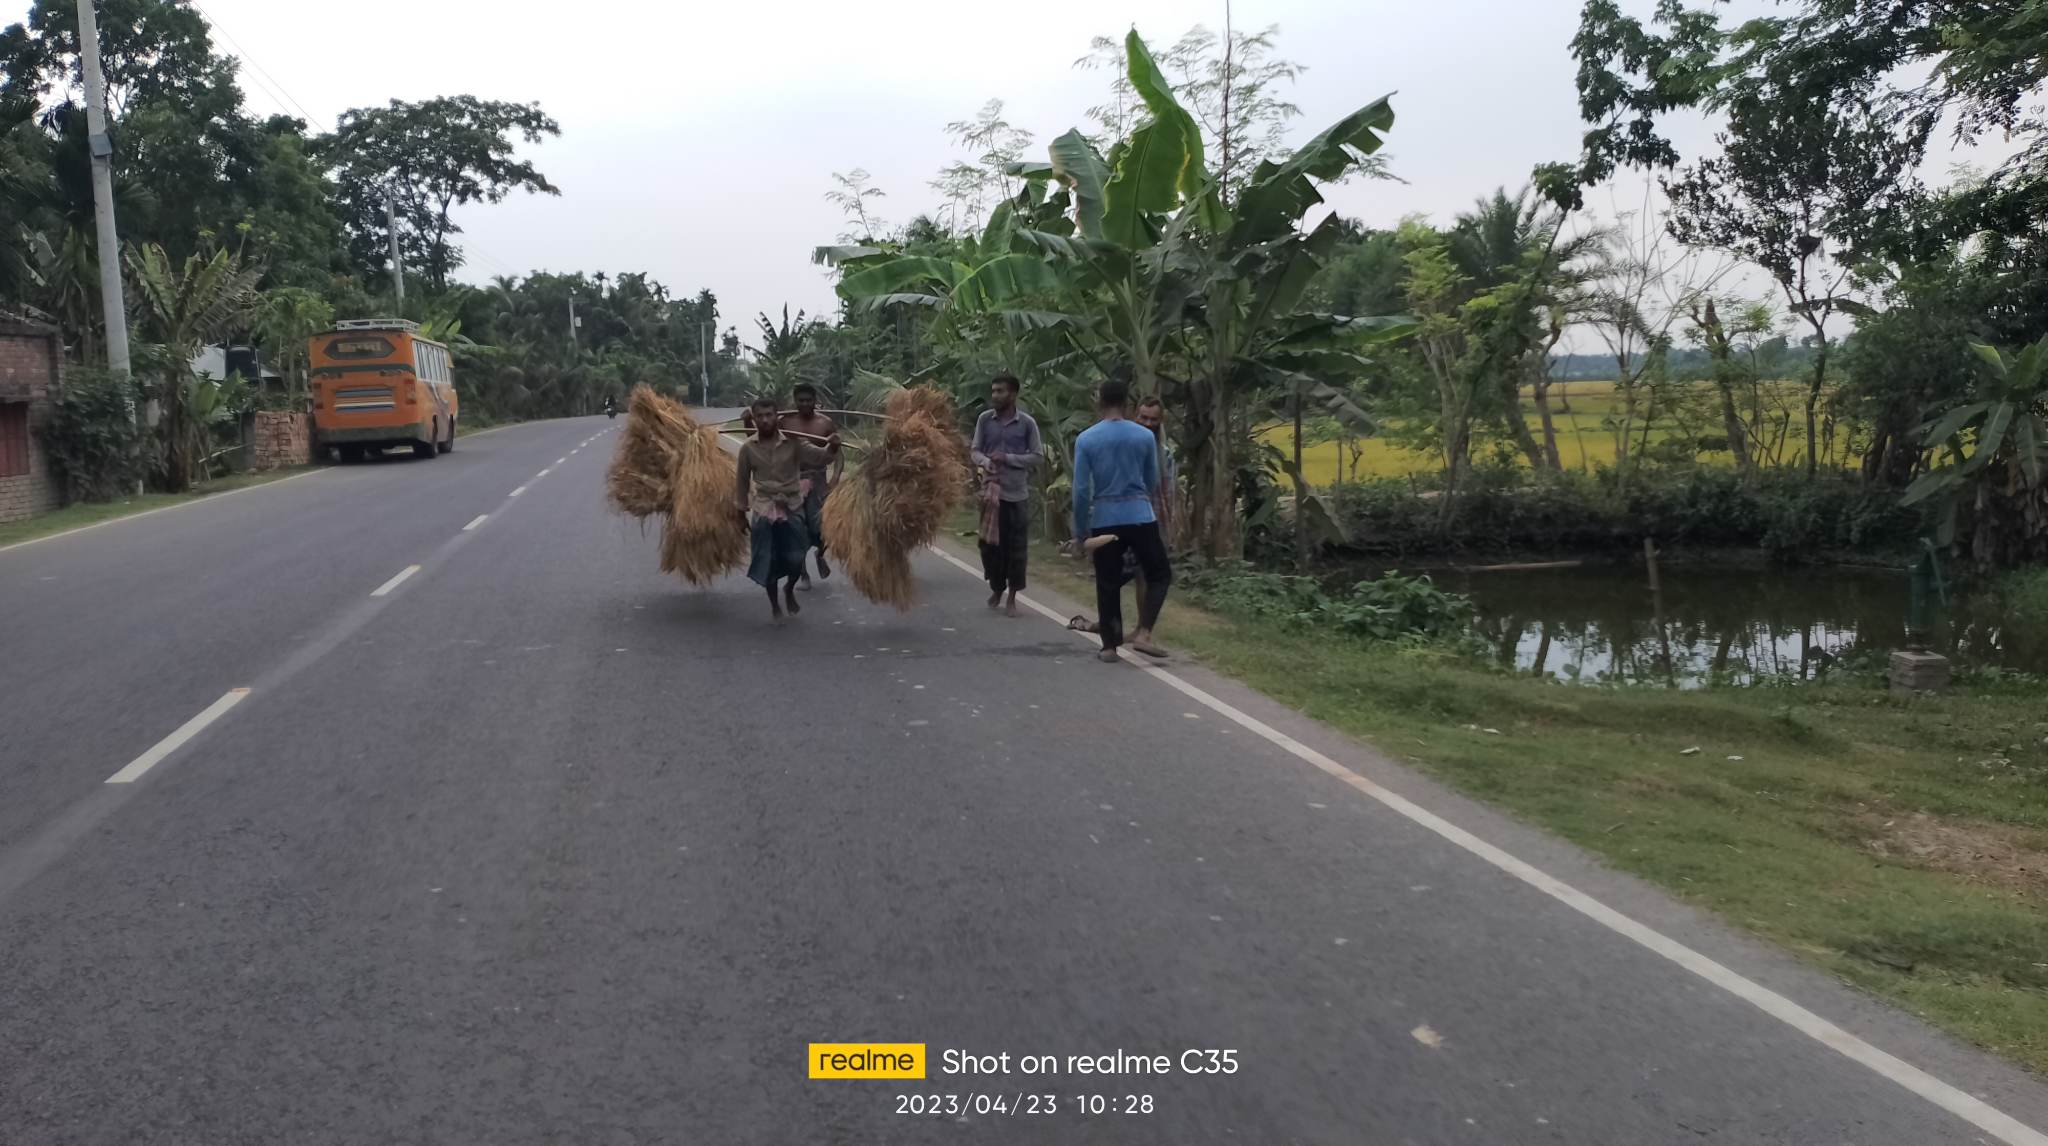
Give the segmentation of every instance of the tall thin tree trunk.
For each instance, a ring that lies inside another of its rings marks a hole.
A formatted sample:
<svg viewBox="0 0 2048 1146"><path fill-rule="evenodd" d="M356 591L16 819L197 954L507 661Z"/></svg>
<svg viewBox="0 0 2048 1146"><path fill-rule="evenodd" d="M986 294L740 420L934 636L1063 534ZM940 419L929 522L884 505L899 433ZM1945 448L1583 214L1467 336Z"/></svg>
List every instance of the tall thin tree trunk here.
<svg viewBox="0 0 2048 1146"><path fill-rule="evenodd" d="M1828 346L1823 336L1818 344L1813 374L1805 404L1805 418L1807 442L1807 476L1810 480L1817 475L1819 442L1816 419L1817 407L1824 383ZM1816 324L1817 335L1821 328Z"/></svg>
<svg viewBox="0 0 2048 1146"><path fill-rule="evenodd" d="M1552 413L1548 400L1548 391L1552 383L1547 374L1536 379L1534 383L1533 398L1538 413L1543 434L1542 445L1544 461L1551 473L1562 472L1561 459L1557 442L1557 435Z"/></svg>
<svg viewBox="0 0 2048 1146"><path fill-rule="evenodd" d="M1302 468L1303 404L1300 392L1296 390L1292 404L1293 442L1294 529L1295 562L1297 573L1306 574L1310 557L1306 513L1308 492Z"/></svg>
<svg viewBox="0 0 2048 1146"><path fill-rule="evenodd" d="M1511 435L1535 472L1542 472L1545 465L1545 454L1531 433L1527 420L1520 406L1520 390L1515 372L1509 372L1504 399L1504 417Z"/></svg>
<svg viewBox="0 0 2048 1146"><path fill-rule="evenodd" d="M1732 386L1724 376L1715 380L1721 399L1724 428L1730 451L1739 472L1746 476L1753 474L1755 468L1750 454L1747 431L1736 405Z"/></svg>

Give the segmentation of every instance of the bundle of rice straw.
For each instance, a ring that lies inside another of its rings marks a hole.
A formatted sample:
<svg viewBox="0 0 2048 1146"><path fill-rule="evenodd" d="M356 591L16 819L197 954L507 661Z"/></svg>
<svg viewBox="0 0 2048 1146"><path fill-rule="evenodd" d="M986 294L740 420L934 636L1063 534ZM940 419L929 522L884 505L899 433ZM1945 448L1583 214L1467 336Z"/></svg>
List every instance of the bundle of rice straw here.
<svg viewBox="0 0 2048 1146"><path fill-rule="evenodd" d="M746 532L732 508L737 476L735 457L720 447L715 427L698 425L679 404L643 386L635 388L629 401L628 422L606 477L609 498L619 510L641 519L661 515L661 571L678 573L686 583L702 586L745 564L749 553Z"/></svg>
<svg viewBox="0 0 2048 1146"><path fill-rule="evenodd" d="M907 611L916 599L909 554L934 540L946 519L966 495L970 474L967 447L956 430L953 402L943 391L921 387L896 391L887 402L888 420L880 440L859 469L832 492L824 508L824 530L828 547L858 591L871 600Z"/></svg>

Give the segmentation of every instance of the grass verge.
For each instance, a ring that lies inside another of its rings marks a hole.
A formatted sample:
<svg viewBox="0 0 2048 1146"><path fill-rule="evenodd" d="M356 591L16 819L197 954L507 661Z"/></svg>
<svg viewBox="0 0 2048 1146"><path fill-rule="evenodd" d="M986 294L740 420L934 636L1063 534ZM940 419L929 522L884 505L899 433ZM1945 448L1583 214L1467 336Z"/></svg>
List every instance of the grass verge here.
<svg viewBox="0 0 2048 1146"><path fill-rule="evenodd" d="M2048 1072L2048 709L2037 683L1968 682L1946 697L1898 700L1873 684L1677 691L1563 685L1507 675L1432 651L1378 647L1206 611L1184 594L1171 600L1158 630L1164 643L1473 796L1510 811L1939 1026L2036 1071ZM1085 602L1093 590L1081 567L1041 541L1034 549L1035 578Z"/></svg>
<svg viewBox="0 0 2048 1146"><path fill-rule="evenodd" d="M0 523L0 548L63 532L197 500L232 490L265 484L306 472L315 467L305 466L256 473L236 474L211 481L187 493L147 493L114 502L76 504L16 522Z"/></svg>

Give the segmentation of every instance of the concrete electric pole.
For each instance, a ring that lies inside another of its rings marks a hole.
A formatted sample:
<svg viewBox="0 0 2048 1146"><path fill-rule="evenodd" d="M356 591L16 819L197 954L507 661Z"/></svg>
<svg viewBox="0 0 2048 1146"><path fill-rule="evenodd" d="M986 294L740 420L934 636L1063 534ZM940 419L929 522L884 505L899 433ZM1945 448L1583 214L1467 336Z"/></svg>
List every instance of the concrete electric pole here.
<svg viewBox="0 0 2048 1146"><path fill-rule="evenodd" d="M702 403L705 408L709 407L710 394L709 389L710 383L708 365L708 324L700 323L700 369L702 384Z"/></svg>
<svg viewBox="0 0 2048 1146"><path fill-rule="evenodd" d="M100 280L109 369L116 376L126 376L131 371L121 270L121 256L116 223L111 170L112 145L107 131L104 86L94 0L81 0L77 8L89 136L91 180L94 196ZM153 425L156 420L155 401L150 402L148 421Z"/></svg>
<svg viewBox="0 0 2048 1146"><path fill-rule="evenodd" d="M387 219L394 292L399 313L397 317L403 317L405 293L403 265L397 217L395 187L387 183L385 188L386 196Z"/></svg>

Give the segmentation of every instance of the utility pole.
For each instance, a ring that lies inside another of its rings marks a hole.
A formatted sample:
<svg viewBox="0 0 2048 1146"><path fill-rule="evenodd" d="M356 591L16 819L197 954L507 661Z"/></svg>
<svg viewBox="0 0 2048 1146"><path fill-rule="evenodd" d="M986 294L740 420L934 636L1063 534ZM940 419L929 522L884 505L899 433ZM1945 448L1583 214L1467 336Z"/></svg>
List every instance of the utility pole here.
<svg viewBox="0 0 2048 1146"><path fill-rule="evenodd" d="M78 17L89 136L91 179L94 197L99 269L109 371L120 378L131 372L121 271L121 258L116 223L111 170L112 145L107 132L104 85L94 0L79 0ZM154 399L148 405L147 420L153 427L158 417Z"/></svg>
<svg viewBox="0 0 2048 1146"><path fill-rule="evenodd" d="M387 182L385 187L386 197L387 219L394 292L399 313L398 317L403 317L405 293L403 264L397 218L395 186Z"/></svg>
<svg viewBox="0 0 2048 1146"><path fill-rule="evenodd" d="M569 337L572 348L572 361L580 349L577 331L580 323L575 314L573 292L568 296L568 315Z"/></svg>
<svg viewBox="0 0 2048 1146"><path fill-rule="evenodd" d="M708 323L700 323L700 368L702 383L702 403L705 408L709 407L710 394L709 389L710 384L708 366Z"/></svg>

